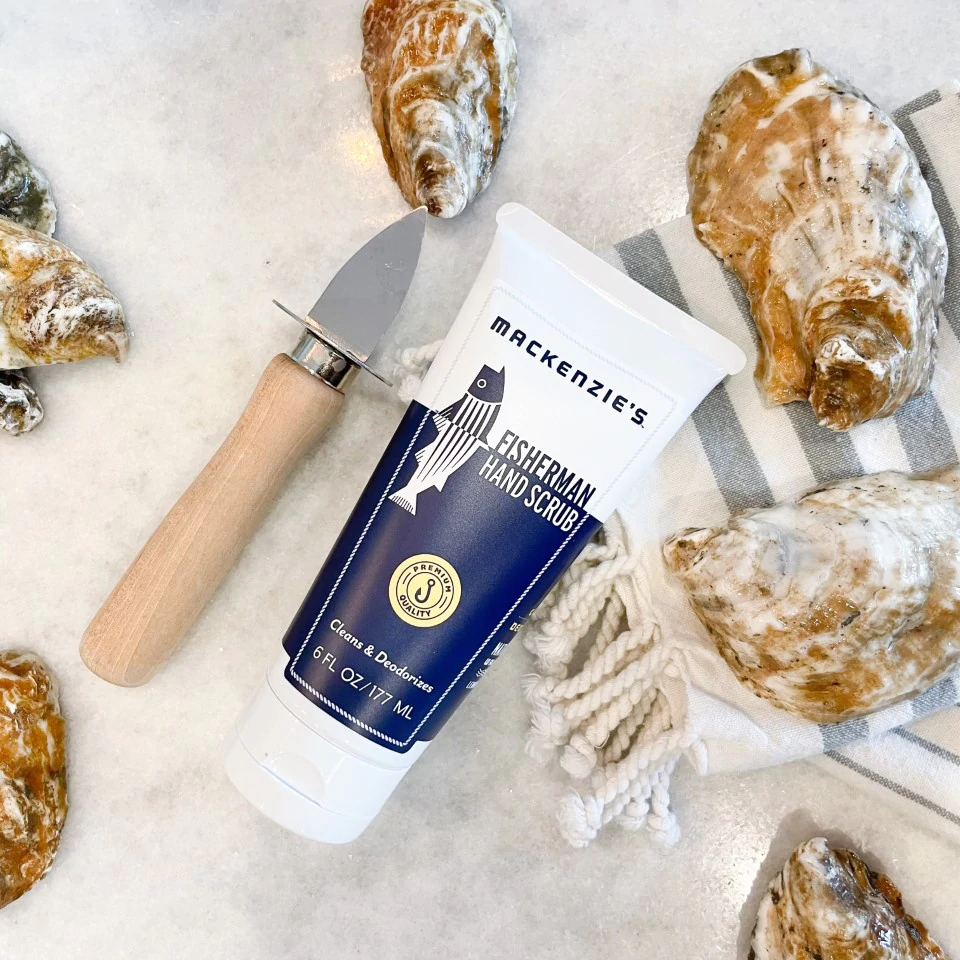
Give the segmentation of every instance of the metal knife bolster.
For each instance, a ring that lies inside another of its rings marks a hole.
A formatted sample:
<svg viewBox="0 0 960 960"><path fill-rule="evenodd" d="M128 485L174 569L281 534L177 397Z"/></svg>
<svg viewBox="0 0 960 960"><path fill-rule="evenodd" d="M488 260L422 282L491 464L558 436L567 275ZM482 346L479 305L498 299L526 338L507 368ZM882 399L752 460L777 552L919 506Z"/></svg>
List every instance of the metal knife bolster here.
<svg viewBox="0 0 960 960"><path fill-rule="evenodd" d="M358 368L340 353L319 340L310 331L304 330L297 345L289 355L293 360L310 373L334 388L342 391L355 375Z"/></svg>
<svg viewBox="0 0 960 960"><path fill-rule="evenodd" d="M297 345L288 355L303 368L335 389L341 390L351 380L357 369L363 369L387 385L392 386L390 382L349 349L340 345L330 338L320 325L310 317L303 318L276 300L272 300L275 305L303 326L304 330Z"/></svg>

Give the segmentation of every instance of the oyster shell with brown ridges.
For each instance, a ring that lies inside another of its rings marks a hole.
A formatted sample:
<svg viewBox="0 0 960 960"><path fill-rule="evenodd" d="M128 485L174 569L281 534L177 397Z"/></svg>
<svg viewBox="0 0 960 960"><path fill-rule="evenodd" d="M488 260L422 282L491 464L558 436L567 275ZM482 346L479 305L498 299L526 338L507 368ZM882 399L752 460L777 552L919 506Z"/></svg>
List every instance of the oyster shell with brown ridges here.
<svg viewBox="0 0 960 960"><path fill-rule="evenodd" d="M0 217L0 369L14 369L44 364L74 361L97 356L112 356L119 361L126 354L128 334L121 305L102 280L71 251L56 240Z"/></svg>
<svg viewBox="0 0 960 960"><path fill-rule="evenodd" d="M938 315L942 307L947 258L945 237L914 153L895 123L861 92L812 60L807 50L791 50L745 63L727 78L711 99L688 163L690 210L698 238L738 276L747 294L761 342L756 378L767 401L777 404L809 399L822 426L841 431L870 418L886 416L928 388L933 373Z"/></svg>
<svg viewBox="0 0 960 960"><path fill-rule="evenodd" d="M738 678L760 696L782 708L817 722L833 722L866 714L922 693L960 661L960 468L954 467L932 478L888 472L833 483L791 502L735 516L720 527L684 531L665 542L665 562L684 586L695 611Z"/></svg>
<svg viewBox="0 0 960 960"><path fill-rule="evenodd" d="M65 725L59 706L56 682L39 658L27 653L7 651L0 653L0 908L22 896L50 869L58 848L67 812Z"/></svg>
<svg viewBox="0 0 960 960"><path fill-rule="evenodd" d="M748 960L920 960L947 960L945 953L930 936L924 925L905 911L900 892L887 876L873 872L853 851L831 848L825 839L817 838L804 843L793 852L761 902Z"/></svg>
<svg viewBox="0 0 960 960"><path fill-rule="evenodd" d="M454 217L487 186L515 111L518 66L509 13L502 0L367 0L362 19L364 46L361 64L370 94L373 120L390 173L411 206L425 205L432 216Z"/></svg>
<svg viewBox="0 0 960 960"><path fill-rule="evenodd" d="M41 233L51 235L55 227L57 212L48 181L44 173L30 162L20 147L8 134L0 132L0 215ZM43 417L43 407L24 370L0 370L0 428L12 435L27 433L39 424Z"/></svg>

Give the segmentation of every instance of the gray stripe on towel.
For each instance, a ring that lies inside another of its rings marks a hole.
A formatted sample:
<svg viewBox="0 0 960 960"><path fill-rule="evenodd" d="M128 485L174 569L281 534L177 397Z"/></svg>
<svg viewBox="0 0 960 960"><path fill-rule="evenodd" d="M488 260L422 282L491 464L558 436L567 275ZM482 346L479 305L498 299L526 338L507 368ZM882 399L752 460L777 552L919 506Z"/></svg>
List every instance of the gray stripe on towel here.
<svg viewBox="0 0 960 960"><path fill-rule="evenodd" d="M836 762L856 772L870 780L889 789L893 792L902 797L913 801L950 822L960 826L960 816L923 796L893 781L888 778L840 753L831 752L826 755Z"/></svg>
<svg viewBox="0 0 960 960"><path fill-rule="evenodd" d="M750 508L773 506L774 500L769 485L723 383L717 385L693 413L692 417L719 489L731 513ZM629 276L689 315L690 310L661 240L655 231L651 230L621 242L616 247Z"/></svg>
<svg viewBox="0 0 960 960"><path fill-rule="evenodd" d="M958 692L953 678L948 676L911 701L912 712L915 718L919 719L925 717L946 707L956 705L958 701Z"/></svg>
<svg viewBox="0 0 960 960"><path fill-rule="evenodd" d="M960 756L940 746L901 727L893 729L891 732L895 735L939 758L940 759L957 766L960 766Z"/></svg>
<svg viewBox="0 0 960 960"><path fill-rule="evenodd" d="M899 409L893 417L912 472L925 472L957 463L957 453L953 443L949 426L932 391L928 391Z"/></svg>
<svg viewBox="0 0 960 960"><path fill-rule="evenodd" d="M811 406L807 403L791 403L786 406L786 411L804 451L811 470L817 482L823 484L863 474L863 467L852 440L848 434L828 430L820 426Z"/></svg>
<svg viewBox="0 0 960 960"><path fill-rule="evenodd" d="M832 724L818 724L822 736L825 752L837 750L850 744L867 739L869 735L869 726L867 720L862 718Z"/></svg>
<svg viewBox="0 0 960 960"><path fill-rule="evenodd" d="M686 313L691 312L662 242L655 230L648 230L638 235L619 242L616 247L626 270L630 277Z"/></svg>
<svg viewBox="0 0 960 960"><path fill-rule="evenodd" d="M903 105L894 112L893 118L898 125L900 125L913 114L933 105L941 101L941 94L937 88L926 93Z"/></svg>

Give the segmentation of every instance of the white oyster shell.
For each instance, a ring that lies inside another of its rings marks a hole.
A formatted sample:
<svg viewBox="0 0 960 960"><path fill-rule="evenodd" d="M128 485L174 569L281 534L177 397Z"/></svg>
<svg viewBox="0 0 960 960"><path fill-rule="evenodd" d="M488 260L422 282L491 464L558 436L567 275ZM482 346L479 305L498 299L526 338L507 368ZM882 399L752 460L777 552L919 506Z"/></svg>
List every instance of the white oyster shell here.
<svg viewBox="0 0 960 960"><path fill-rule="evenodd" d="M819 722L832 722L866 714L923 692L960 661L960 467L931 478L888 472L833 483L792 502L736 516L720 527L680 532L664 544L665 563L684 585L694 608L731 668L754 692L782 708Z"/></svg>
<svg viewBox="0 0 960 960"><path fill-rule="evenodd" d="M128 334L121 305L104 283L77 255L55 240L0 216L0 369L14 369L38 365L73 361L104 355L120 360L126 354Z"/></svg>

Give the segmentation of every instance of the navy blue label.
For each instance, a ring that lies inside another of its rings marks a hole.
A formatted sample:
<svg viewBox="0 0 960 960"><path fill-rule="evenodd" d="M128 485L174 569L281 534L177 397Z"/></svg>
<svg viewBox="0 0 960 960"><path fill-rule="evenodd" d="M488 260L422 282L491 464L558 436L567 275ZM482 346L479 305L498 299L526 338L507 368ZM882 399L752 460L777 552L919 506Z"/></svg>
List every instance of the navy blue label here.
<svg viewBox="0 0 960 960"><path fill-rule="evenodd" d="M400 753L417 742L431 739L600 525L587 508L595 489L530 441L516 436L498 422L506 374L484 367L460 400L439 412L413 402L284 638L284 647L291 658L285 677L312 702L365 737Z"/></svg>

